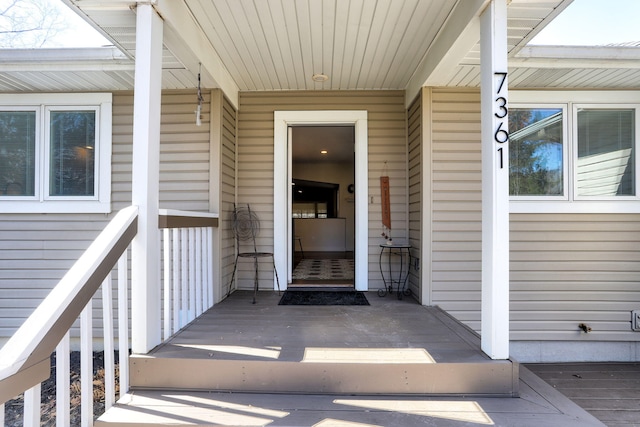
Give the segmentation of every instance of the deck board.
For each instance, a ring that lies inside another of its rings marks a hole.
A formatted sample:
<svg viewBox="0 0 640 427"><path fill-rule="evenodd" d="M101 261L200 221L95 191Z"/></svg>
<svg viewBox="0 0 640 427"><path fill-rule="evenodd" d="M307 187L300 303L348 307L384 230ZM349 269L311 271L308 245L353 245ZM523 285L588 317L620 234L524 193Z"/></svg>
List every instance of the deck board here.
<svg viewBox="0 0 640 427"><path fill-rule="evenodd" d="M526 366L557 390L610 427L617 426L640 426L640 363L560 363L556 364L531 364Z"/></svg>
<svg viewBox="0 0 640 427"><path fill-rule="evenodd" d="M323 427L395 426L412 427L422 426L453 427L488 425L507 427L603 427L604 425L529 371L523 368L520 383L521 394L518 398L399 396L372 396L234 393L143 391L127 395L95 423L96 427L141 427L145 425L164 426L190 425L199 426L217 425Z"/></svg>
<svg viewBox="0 0 640 427"><path fill-rule="evenodd" d="M394 294L381 298L374 292L367 292L368 306L278 306L279 296L277 292L259 292L257 305L251 304L251 292L237 291L229 298L217 305L151 353L155 357L172 357L178 352L185 358L227 359L240 357L227 352L205 351L221 345L232 346L251 346L261 348L279 348L281 352L278 361L298 361L306 348L423 348L438 362L484 362L490 359L480 350L478 337L437 308L422 306L411 298L397 299Z"/></svg>

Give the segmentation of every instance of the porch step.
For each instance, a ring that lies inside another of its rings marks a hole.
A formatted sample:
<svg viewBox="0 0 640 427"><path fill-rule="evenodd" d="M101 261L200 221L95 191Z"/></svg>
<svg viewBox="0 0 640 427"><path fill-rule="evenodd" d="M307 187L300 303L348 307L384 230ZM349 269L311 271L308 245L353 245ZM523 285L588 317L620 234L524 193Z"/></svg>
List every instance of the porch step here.
<svg viewBox="0 0 640 427"><path fill-rule="evenodd" d="M318 353L308 361L208 360L165 357L135 356L131 358L131 389L199 390L218 391L277 393L343 394L382 394L483 395L512 396L517 394L518 366L510 361L494 361L450 363L437 363L426 360L428 356L423 349L352 349L345 352L340 349L308 349L310 353ZM361 360L355 363L354 356Z"/></svg>
<svg viewBox="0 0 640 427"><path fill-rule="evenodd" d="M280 296L275 292L260 292L257 304L251 304L252 292L237 291L149 354L132 356L130 364L131 387L135 390L196 390L271 393L360 394L452 394L510 396L517 395L518 364L508 360L493 361L480 350L480 341L476 333L437 307L423 307L410 298L399 300L393 295L382 298L374 292L366 293L370 306L278 306Z"/></svg>

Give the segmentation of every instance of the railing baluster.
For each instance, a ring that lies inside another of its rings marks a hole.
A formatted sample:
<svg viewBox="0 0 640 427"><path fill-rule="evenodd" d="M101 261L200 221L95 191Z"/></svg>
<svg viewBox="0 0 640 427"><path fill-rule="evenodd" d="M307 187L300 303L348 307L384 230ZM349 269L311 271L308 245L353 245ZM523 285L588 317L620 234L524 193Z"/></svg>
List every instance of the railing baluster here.
<svg viewBox="0 0 640 427"><path fill-rule="evenodd" d="M203 311L203 303L202 299L203 295L202 272L202 229L198 227L195 231L195 286L196 290L195 297L195 315L196 317L201 315Z"/></svg>
<svg viewBox="0 0 640 427"><path fill-rule="evenodd" d="M207 250L206 257L207 277L206 286L208 290L208 300L207 309L211 308L214 303L213 278L214 277L213 270L213 228L208 226L207 231Z"/></svg>
<svg viewBox="0 0 640 427"><path fill-rule="evenodd" d="M165 341L172 335L171 324L171 262L172 256L171 252L170 229L163 229L162 233L163 235L163 279L164 285L163 300L163 309L164 313L163 318L163 335Z"/></svg>
<svg viewBox="0 0 640 427"><path fill-rule="evenodd" d="M93 362L92 339L92 300L91 299L81 314L81 350L80 354L81 360L81 427L91 427L93 424Z"/></svg>
<svg viewBox="0 0 640 427"><path fill-rule="evenodd" d="M56 348L56 427L68 427L70 424L70 334L68 331Z"/></svg>
<svg viewBox="0 0 640 427"><path fill-rule="evenodd" d="M114 351L113 307L112 286L112 279L110 274L105 279L102 285L102 308L103 326L104 364L105 400L105 411L112 407L114 403L115 393L115 374Z"/></svg>
<svg viewBox="0 0 640 427"><path fill-rule="evenodd" d="M195 228L188 228L189 250L189 268L189 313L189 322L195 318L196 301L195 262L196 255L195 248Z"/></svg>
<svg viewBox="0 0 640 427"><path fill-rule="evenodd" d="M180 277L179 258L180 250L179 229L175 228L172 231L172 242L173 250L172 254L173 260L172 264L173 268L173 278L172 282L173 288L173 301L172 306L173 326L172 333L175 333L180 327L179 309L180 293L179 281Z"/></svg>
<svg viewBox="0 0 640 427"><path fill-rule="evenodd" d="M201 260L202 281L201 285L202 293L202 312L206 311L209 308L208 303L209 298L208 279L208 228L203 228L201 231L201 243L202 251L200 256Z"/></svg>
<svg viewBox="0 0 640 427"><path fill-rule="evenodd" d="M29 389L24 392L24 427L40 427L41 401L41 384L37 384L37 385Z"/></svg>
<svg viewBox="0 0 640 427"><path fill-rule="evenodd" d="M119 398L129 391L129 328L128 321L129 317L128 310L128 251L126 250L118 261L118 336L119 358L119 379L120 389Z"/></svg>
<svg viewBox="0 0 640 427"><path fill-rule="evenodd" d="M180 229L181 247L181 284L180 282L181 290L181 296L180 329L188 323L188 257L188 252L187 248L188 244L188 230L183 228L184 229Z"/></svg>

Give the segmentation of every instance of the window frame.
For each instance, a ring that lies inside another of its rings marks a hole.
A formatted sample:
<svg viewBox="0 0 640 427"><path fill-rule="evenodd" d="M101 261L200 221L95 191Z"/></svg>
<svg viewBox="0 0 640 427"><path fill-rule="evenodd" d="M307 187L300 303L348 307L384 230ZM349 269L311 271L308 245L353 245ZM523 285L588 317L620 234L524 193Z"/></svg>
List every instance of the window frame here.
<svg viewBox="0 0 640 427"><path fill-rule="evenodd" d="M35 184L34 196L0 196L0 213L111 213L111 162L112 140L112 93L74 93L58 94L0 94L0 111L36 111ZM95 143L94 196L49 196L50 128L50 112L55 111L75 111L95 111L96 128Z"/></svg>
<svg viewBox="0 0 640 427"><path fill-rule="evenodd" d="M580 109L605 110L611 110L634 109L634 118L635 134L633 150L635 159L634 184L635 195L605 196L582 196L578 195L577 185L571 188L574 190L573 199L577 201L640 201L638 173L638 146L639 142L638 121L640 117L640 104L614 104L572 103L572 117L573 121L572 128L572 133L575 137L574 152L572 158L573 165L572 178L574 183L577 183L578 177L578 171L577 167L578 157L578 124L577 115Z"/></svg>
<svg viewBox="0 0 640 427"><path fill-rule="evenodd" d="M566 151L564 177L567 183L564 191L567 197L561 200L556 197L540 196L510 196L510 213L640 213L640 121L640 91L510 91L510 108L556 108L561 105L566 107L566 113L563 119L563 134L566 134L564 147ZM588 196L576 197L577 161L577 108L616 109L635 109L635 139L634 143L635 179L636 196Z"/></svg>
<svg viewBox="0 0 640 427"><path fill-rule="evenodd" d="M541 104L519 103L517 105L511 104L509 109L561 109L562 113L562 138L563 136L562 147L563 187L563 195L542 195L538 196L534 195L510 195L510 200L529 201L569 201L569 175L568 170L569 166L569 157L570 153L568 136L568 108L566 104L555 103L553 104Z"/></svg>

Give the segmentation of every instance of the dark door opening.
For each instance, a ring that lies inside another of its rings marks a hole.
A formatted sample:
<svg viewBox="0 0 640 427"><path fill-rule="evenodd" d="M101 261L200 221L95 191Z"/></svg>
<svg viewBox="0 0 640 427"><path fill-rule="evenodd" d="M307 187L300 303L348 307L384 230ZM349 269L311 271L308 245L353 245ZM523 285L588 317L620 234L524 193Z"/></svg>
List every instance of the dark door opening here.
<svg viewBox="0 0 640 427"><path fill-rule="evenodd" d="M293 270L291 287L354 287L355 207L355 156L354 149L355 135L353 126L300 126L292 128L292 219L292 224Z"/></svg>

